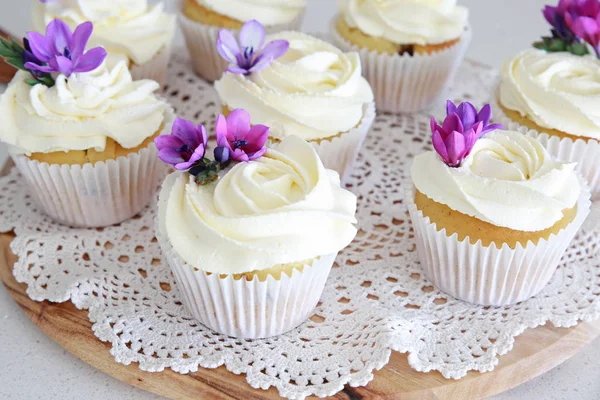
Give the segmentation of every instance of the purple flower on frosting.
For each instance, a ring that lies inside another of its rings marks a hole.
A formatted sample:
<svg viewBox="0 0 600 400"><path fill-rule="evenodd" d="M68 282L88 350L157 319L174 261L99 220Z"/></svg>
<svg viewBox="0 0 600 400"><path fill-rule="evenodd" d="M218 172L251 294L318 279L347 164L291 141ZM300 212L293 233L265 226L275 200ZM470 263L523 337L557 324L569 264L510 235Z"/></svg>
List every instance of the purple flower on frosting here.
<svg viewBox="0 0 600 400"><path fill-rule="evenodd" d="M574 35L582 39L593 47L598 58L600 58L600 51L599 47L600 41L600 2L597 0L571 0L575 5L565 12L564 18L567 25Z"/></svg>
<svg viewBox="0 0 600 400"><path fill-rule="evenodd" d="M599 0L560 0L557 6L552 6L548 5L544 7L543 14L548 23L552 26L552 37L543 37L541 41L534 44L535 47L551 52L555 52L566 51L576 55L584 55L589 53L588 49L582 40L590 44L595 50L598 57L600 58L600 53L598 46L600 39L600 4Z"/></svg>
<svg viewBox="0 0 600 400"><path fill-rule="evenodd" d="M270 65L272 61L280 57L287 52L289 46L289 42L285 40L275 40L270 42L264 46L266 36L264 27L257 20L252 20L245 23L242 27L239 33L239 44L232 32L222 28L218 33L218 39L216 44L219 54L231 64L226 70L232 73L246 75L261 70Z"/></svg>
<svg viewBox="0 0 600 400"><path fill-rule="evenodd" d="M187 170L204 157L205 152L208 140L208 135L206 130L203 125L196 126L191 122L181 118L177 118L173 125L171 135L162 135L154 139L155 143L159 151L158 156L163 162L173 165L177 170Z"/></svg>
<svg viewBox="0 0 600 400"><path fill-rule="evenodd" d="M234 109L226 119L223 115L219 116L216 123L216 137L218 146L215 150L215 159L220 162L226 162L230 159L237 161L246 162L254 160L262 156L267 150L265 146L269 132L269 128L263 125L257 125L251 126L250 119L250 115L244 109Z"/></svg>
<svg viewBox="0 0 600 400"><path fill-rule="evenodd" d="M95 69L102 64L107 55L106 51L99 46L86 52L85 48L93 30L93 25L90 21L82 23L72 32L66 23L56 18L47 25L45 37L37 32L28 32L27 36L29 48L35 59L28 60L24 65L28 70L44 73L50 73L59 72L68 77L75 72L87 72Z"/></svg>
<svg viewBox="0 0 600 400"><path fill-rule="evenodd" d="M489 125L491 114L491 107L488 105L484 106L479 113L473 105L467 102L461 103L457 108L451 101L447 101L447 115L441 127L437 122L433 116L430 121L433 147L447 165L451 167L459 167L466 156L468 156L477 140L486 133L496 129L501 129L503 125L495 124Z"/></svg>
<svg viewBox="0 0 600 400"><path fill-rule="evenodd" d="M470 129L476 124L480 122L482 123L482 128L480 137L489 132L494 130L503 128L502 124L489 124L492 115L491 106L487 103L478 113L476 108L470 102L463 102L458 107L450 100L448 100L446 110L448 116L454 113L457 114L462 124L464 130L466 131Z"/></svg>

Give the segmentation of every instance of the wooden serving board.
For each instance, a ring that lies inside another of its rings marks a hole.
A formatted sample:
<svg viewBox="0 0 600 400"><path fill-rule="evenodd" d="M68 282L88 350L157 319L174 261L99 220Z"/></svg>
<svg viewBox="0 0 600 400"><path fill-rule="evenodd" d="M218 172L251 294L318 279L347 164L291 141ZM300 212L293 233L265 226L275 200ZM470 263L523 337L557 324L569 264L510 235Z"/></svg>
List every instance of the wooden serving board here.
<svg viewBox="0 0 600 400"><path fill-rule="evenodd" d="M26 295L26 285L17 283L12 274L12 267L17 258L10 250L9 245L15 234L0 234L0 278L11 296L27 315L41 330L71 353L98 369L124 382L171 399L279 399L278 392L273 388L266 391L251 388L243 376L232 374L223 367L215 369L201 369L197 372L183 375L167 369L159 374L141 371L136 363L126 366L116 362L110 354L110 345L102 342L93 335L87 311L79 310L70 302L63 303L35 302ZM571 329L557 328L550 324L526 331L516 339L514 349L500 358L499 364L493 372L486 373L470 372L461 380L446 380L439 372L421 373L410 368L406 354L393 352L387 365L381 370L375 372L375 379L365 387L355 388L347 386L332 399L386 398L409 399L476 399L495 395L517 386L555 367L573 355L585 345L600 335L600 320L593 323L583 323ZM9 163L0 174L5 175L13 165Z"/></svg>

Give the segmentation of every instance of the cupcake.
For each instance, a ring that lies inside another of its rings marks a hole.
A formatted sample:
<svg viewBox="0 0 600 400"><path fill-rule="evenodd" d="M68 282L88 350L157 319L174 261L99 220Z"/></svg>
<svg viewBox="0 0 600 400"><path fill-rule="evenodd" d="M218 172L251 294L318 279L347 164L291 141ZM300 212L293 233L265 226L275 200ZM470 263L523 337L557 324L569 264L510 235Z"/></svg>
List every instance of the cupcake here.
<svg viewBox="0 0 600 400"><path fill-rule="evenodd" d="M287 30L299 30L301 25L306 4L306 0L181 0L183 4L179 18L195 72L203 79L212 82L220 78L223 72L227 67L227 63L221 59L214 45L217 40L218 31L223 28L239 32L245 22L256 19L271 33Z"/></svg>
<svg viewBox="0 0 600 400"><path fill-rule="evenodd" d="M164 166L156 160L157 151L152 139L169 127L173 119L170 107L154 94L160 84L150 80L133 81L125 61L108 70L105 61L106 51L100 47L85 52L86 43L92 32L92 23L82 23L73 34L62 20L54 20L49 24L46 37L34 32L29 34L25 49L13 47L15 54L7 59L20 69L0 99L0 140L9 145L9 152L40 209L56 221L76 227L99 227L121 222L140 212L151 200L165 171ZM64 44L64 50L58 53L56 43Z"/></svg>
<svg viewBox="0 0 600 400"><path fill-rule="evenodd" d="M214 160L208 160L205 153L208 134L202 126L196 127L190 122L177 119L172 135L158 138L159 156L179 170L166 178L160 194L157 221L157 238L166 259L173 271L183 303L198 321L217 332L238 338L253 339L278 335L293 329L310 317L320 297L337 253L351 242L357 233L355 225L356 196L341 187L338 173L325 168L311 145L297 136L288 136L274 148L265 149L269 129L261 124L250 127L250 118L247 111L236 109L227 118L220 116L216 124L217 147L214 151ZM183 143L190 150L186 153L181 151Z"/></svg>
<svg viewBox="0 0 600 400"><path fill-rule="evenodd" d="M441 96L454 75L463 58L471 38L471 33L468 23L468 11L465 7L457 5L455 0L447 0L434 2L423 0L339 0L339 13L332 22L331 33L335 44L344 51L354 51L359 53L363 66L365 76L373 88L378 110L383 111L409 113L420 111L429 107Z"/></svg>
<svg viewBox="0 0 600 400"><path fill-rule="evenodd" d="M308 35L297 32L284 32L268 36L269 43L261 49L264 40L264 32L258 23L250 22L244 26L239 46L231 32L224 31L220 33L217 48L231 63L225 74L214 84L225 115L235 108L245 108L252 116L253 123L271 126L270 141L275 144L292 135L296 135L309 142L316 150L326 168L338 171L344 182L375 117L375 109L371 87L361 74L361 63L357 52L345 53L328 43ZM261 43L260 47L253 46L252 42Z"/></svg>
<svg viewBox="0 0 600 400"><path fill-rule="evenodd" d="M43 32L50 21L57 18L63 20L72 28L86 21L91 21L95 28L94 33L90 40L91 46L103 46L113 58L126 60L134 79L151 79L157 81L161 86L166 84L167 80L168 64L171 52L171 44L176 28L175 16L163 12L164 6L163 2L150 6L146 0L112 1L78 0L57 0L59 1L36 2L33 11L33 26L36 31Z"/></svg>
<svg viewBox="0 0 600 400"><path fill-rule="evenodd" d="M593 194L600 194L600 113L597 106L600 102L600 62L599 37L593 36L594 29L599 30L600 7L597 2L572 2L560 1L558 7L546 6L543 11L544 17L552 27L551 35L534 44L535 49L525 50L506 63L502 71L501 80L495 98L498 104L498 119L511 129L526 133L540 140L552 155L566 162L577 162L577 170L587 180Z"/></svg>
<svg viewBox="0 0 600 400"><path fill-rule="evenodd" d="M411 169L412 184L406 187L405 199L413 224L419 257L426 276L439 289L459 299L477 304L499 306L520 302L537 294L550 280L568 246L588 214L590 207L590 193L584 181L575 171L575 164L556 161L536 139L518 132L498 129L494 126L487 126L486 118L479 118L470 104L465 103L457 108L451 106L442 127L432 119L433 143L435 150L416 156Z"/></svg>

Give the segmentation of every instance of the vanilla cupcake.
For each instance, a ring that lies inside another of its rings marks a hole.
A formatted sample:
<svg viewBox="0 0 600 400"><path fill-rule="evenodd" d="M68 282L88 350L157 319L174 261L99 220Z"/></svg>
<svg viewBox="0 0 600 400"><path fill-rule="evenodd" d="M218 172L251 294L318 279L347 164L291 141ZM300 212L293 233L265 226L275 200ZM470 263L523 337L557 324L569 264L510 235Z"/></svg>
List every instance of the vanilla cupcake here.
<svg viewBox="0 0 600 400"><path fill-rule="evenodd" d="M212 82L220 78L223 72L227 67L227 62L221 59L215 47L219 29L224 28L239 32L245 22L256 19L271 33L287 30L299 30L302 24L303 15L306 7L306 0L179 0L183 3L179 18L195 72L205 80Z"/></svg>
<svg viewBox="0 0 600 400"><path fill-rule="evenodd" d="M331 31L335 44L345 51L355 51L359 53L362 61L365 76L373 87L378 110L384 111L409 113L420 111L430 106L440 97L455 73L463 58L471 38L471 33L468 24L468 11L465 7L457 5L455 0L432 1L426 0L339 0L339 13L332 22Z"/></svg>
<svg viewBox="0 0 600 400"><path fill-rule="evenodd" d="M86 21L91 21L94 25L94 33L90 40L90 46L103 46L115 60L120 59L126 59L134 79L151 79L157 81L161 86L166 84L167 80L168 65L171 52L171 44L176 28L175 16L163 12L164 6L163 2L150 6L146 0L110 1L80 0L61 0L42 3L37 1L33 9L33 26L36 31L43 32L49 22L57 18L63 20L72 28Z"/></svg>
<svg viewBox="0 0 600 400"><path fill-rule="evenodd" d="M125 62L120 62L111 71L104 64L90 72L72 72L68 74L34 75L22 70L17 73L0 99L0 140L9 145L9 152L29 187L31 195L43 212L58 222L77 227L99 227L121 222L140 212L151 200L165 171L163 165L157 161L157 151L152 139L163 131L169 129L173 119L171 108L153 93L160 87L157 82L149 80L133 81ZM50 80L49 86L39 82L34 85L35 79Z"/></svg>
<svg viewBox="0 0 600 400"><path fill-rule="evenodd" d="M502 71L502 79L497 92L498 112L498 119L508 127L538 138L552 155L566 162L577 162L577 169L587 180L594 194L600 191L600 61L592 56L579 56L564 52L548 53L542 50L532 49L522 52L506 63Z"/></svg>
<svg viewBox="0 0 600 400"><path fill-rule="evenodd" d="M157 238L166 258L174 273L183 302L194 317L213 330L234 337L252 339L278 335L293 329L310 317L320 297L337 253L349 244L358 232L355 226L356 196L341 188L338 173L325 169L314 150L307 142L295 136L290 136L260 157L251 157L251 161L236 164L215 181L201 186L191 174L179 172L169 175L165 181L160 195L157 222Z"/></svg>
<svg viewBox="0 0 600 400"><path fill-rule="evenodd" d="M276 143L291 135L297 135L312 144L326 167L337 171L344 181L351 168L375 116L372 88L362 76L361 63L357 53L344 53L327 42L299 32L283 32L268 36L268 40L278 43L289 42L289 48L283 55L258 71L245 74L227 72L214 84L225 114L236 108L246 109L252 117L252 123L271 126L271 142Z"/></svg>
<svg viewBox="0 0 600 400"><path fill-rule="evenodd" d="M514 131L495 130L478 139L482 132L481 127L468 128L451 114L441 127L432 121L434 146L437 152L431 151L415 157L411 170L412 184L406 188L405 199L414 227L418 253L426 276L437 287L447 293L462 300L478 304L500 306L526 300L542 290L554 273L562 256L588 214L590 207L590 192L582 178L578 177L573 163L567 164L554 160L538 140Z"/></svg>

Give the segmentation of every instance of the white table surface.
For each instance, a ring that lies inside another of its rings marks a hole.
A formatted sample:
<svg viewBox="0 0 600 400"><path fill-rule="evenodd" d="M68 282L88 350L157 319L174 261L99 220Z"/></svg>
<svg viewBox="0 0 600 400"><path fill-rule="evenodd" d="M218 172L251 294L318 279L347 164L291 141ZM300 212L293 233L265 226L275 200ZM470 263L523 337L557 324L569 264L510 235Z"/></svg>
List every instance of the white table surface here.
<svg viewBox="0 0 600 400"><path fill-rule="evenodd" d="M28 400L33 399L55 400L98 399L149 400L162 398L127 385L95 369L69 353L42 333L21 311L2 286L0 295L0 399ZM527 47L541 35L546 33L547 27L539 11L548 0L458 0L471 9L471 23L475 35L467 56L498 68L506 58ZM600 340L596 340L571 359L547 373L512 390L494 397L498 400L532 399L589 400L600 398ZM0 0L0 26L17 35L23 35L29 25L30 8L35 0ZM304 31L327 33L329 21L335 12L335 0L309 0L308 12L305 20ZM6 147L0 144L0 166L6 158ZM182 44L180 34L176 40Z"/></svg>

